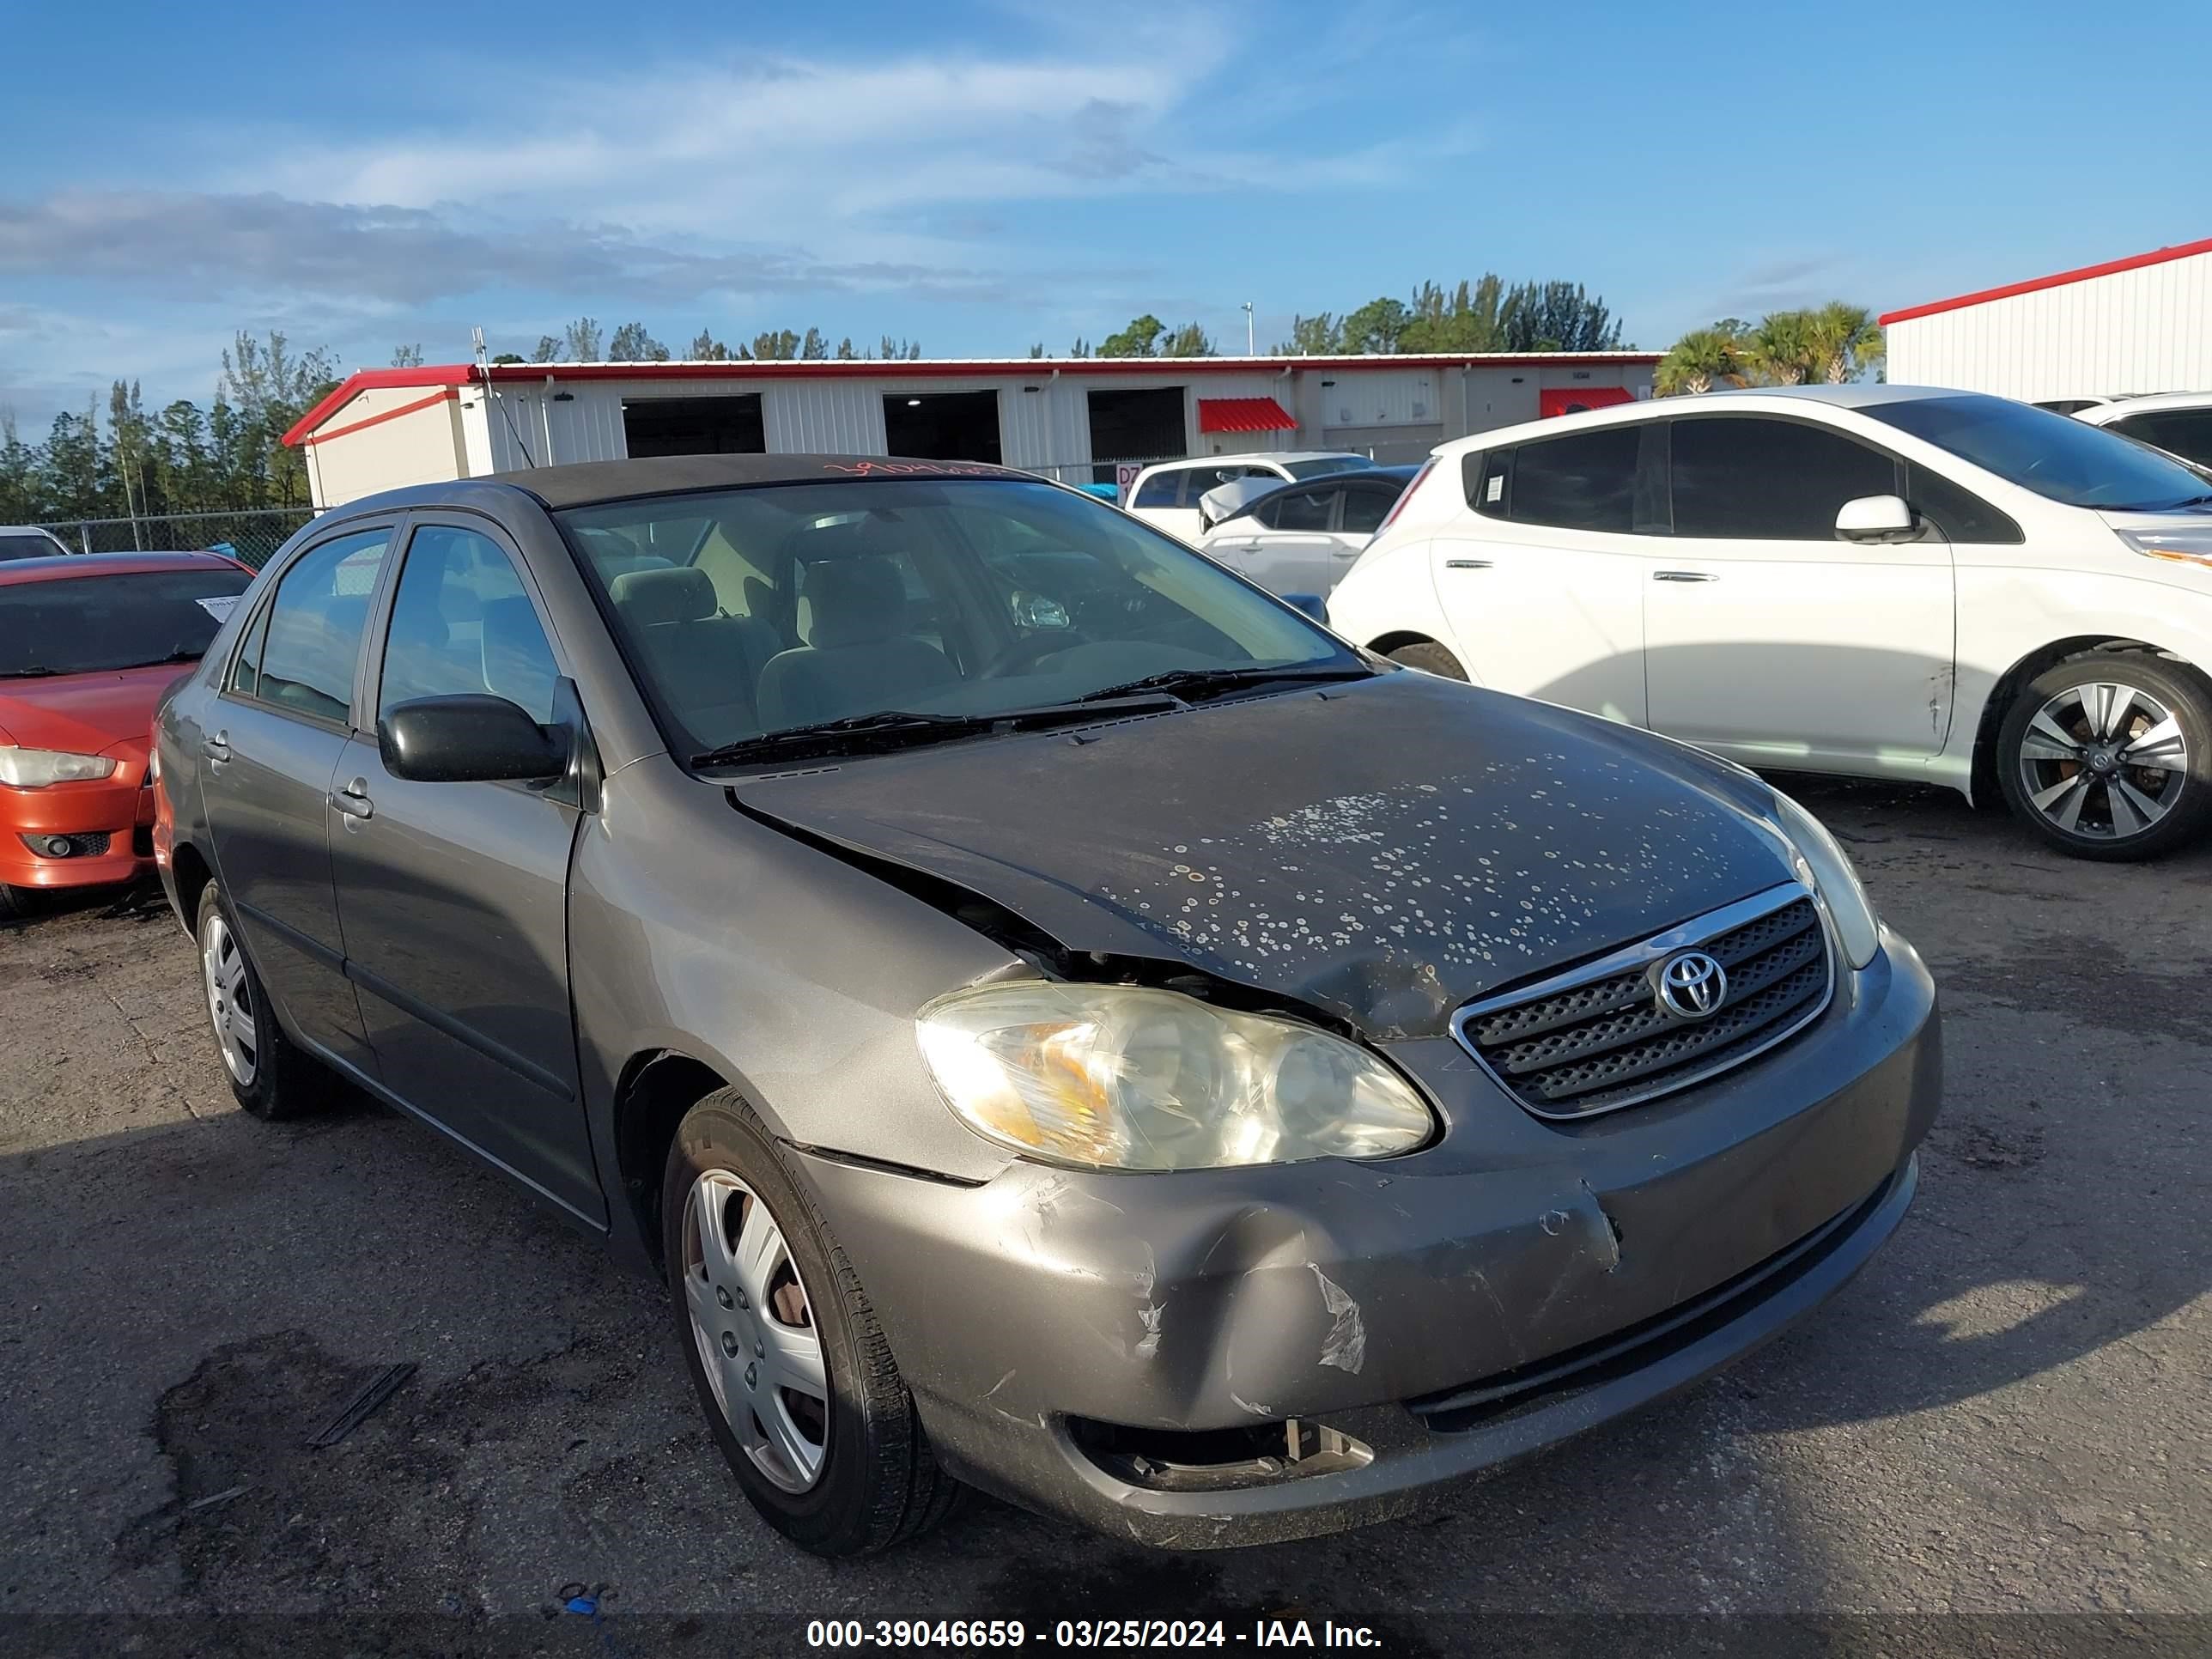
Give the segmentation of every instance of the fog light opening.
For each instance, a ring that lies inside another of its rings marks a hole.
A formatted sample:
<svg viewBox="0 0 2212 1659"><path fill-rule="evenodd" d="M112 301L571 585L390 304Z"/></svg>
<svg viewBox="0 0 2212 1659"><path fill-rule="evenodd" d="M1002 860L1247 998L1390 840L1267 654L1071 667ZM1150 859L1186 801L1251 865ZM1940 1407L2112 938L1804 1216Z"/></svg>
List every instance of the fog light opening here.
<svg viewBox="0 0 2212 1659"><path fill-rule="evenodd" d="M1128 1427L1074 1417L1068 1423L1073 1442L1100 1469L1133 1486L1157 1491L1207 1491L1261 1486L1365 1467L1373 1459L1371 1448L1334 1428L1307 1419L1288 1419L1222 1430L1182 1431Z"/></svg>
<svg viewBox="0 0 2212 1659"><path fill-rule="evenodd" d="M44 849L48 855L56 858L70 857L75 849L70 837L57 835L45 837Z"/></svg>

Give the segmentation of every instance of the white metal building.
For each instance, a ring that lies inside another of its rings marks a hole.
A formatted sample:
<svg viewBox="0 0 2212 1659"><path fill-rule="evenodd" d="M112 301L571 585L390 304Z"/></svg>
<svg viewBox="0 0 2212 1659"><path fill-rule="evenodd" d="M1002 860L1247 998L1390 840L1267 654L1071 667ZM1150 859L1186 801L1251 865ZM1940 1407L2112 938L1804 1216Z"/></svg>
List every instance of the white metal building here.
<svg viewBox="0 0 2212 1659"><path fill-rule="evenodd" d="M387 488L578 461L677 453L825 452L990 461L1077 482L1113 482L1116 462L1292 448L1352 449L1385 463L1419 459L1443 441L1542 416L1650 396L1657 353L1413 356L891 362L741 362L422 367L359 371L335 389L285 435L305 448L315 505L325 508Z"/></svg>
<svg viewBox="0 0 2212 1659"><path fill-rule="evenodd" d="M2030 400L2212 388L2212 238L1889 313L1879 319L1887 331L1887 374L1895 383L1956 387Z"/></svg>

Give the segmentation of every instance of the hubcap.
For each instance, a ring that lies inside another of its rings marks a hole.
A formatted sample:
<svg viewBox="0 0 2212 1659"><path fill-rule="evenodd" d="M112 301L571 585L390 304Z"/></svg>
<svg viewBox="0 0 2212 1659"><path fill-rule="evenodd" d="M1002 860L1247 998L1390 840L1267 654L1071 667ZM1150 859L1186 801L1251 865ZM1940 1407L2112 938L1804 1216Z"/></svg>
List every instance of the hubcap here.
<svg viewBox="0 0 2212 1659"><path fill-rule="evenodd" d="M2186 785L2189 760L2186 738L2174 714L2157 697L2139 688L2118 683L2092 683L2059 691L2033 716L2021 742L2017 761L2025 794L2045 819L2072 836L2091 840L2124 841L2143 834L2171 813Z"/></svg>
<svg viewBox="0 0 2212 1659"><path fill-rule="evenodd" d="M228 1069L240 1087L251 1087L258 1071L258 1039L252 989L243 955L226 921L219 915L210 917L203 943L204 981L212 1024Z"/></svg>
<svg viewBox="0 0 2212 1659"><path fill-rule="evenodd" d="M830 1403L825 1361L808 1293L781 1228L766 1205L747 1184L728 1171L709 1170L697 1177L688 1197L684 1234L684 1283L694 1342L716 1406L751 1462L769 1481L785 1492L803 1493L819 1481L826 1457Z"/></svg>

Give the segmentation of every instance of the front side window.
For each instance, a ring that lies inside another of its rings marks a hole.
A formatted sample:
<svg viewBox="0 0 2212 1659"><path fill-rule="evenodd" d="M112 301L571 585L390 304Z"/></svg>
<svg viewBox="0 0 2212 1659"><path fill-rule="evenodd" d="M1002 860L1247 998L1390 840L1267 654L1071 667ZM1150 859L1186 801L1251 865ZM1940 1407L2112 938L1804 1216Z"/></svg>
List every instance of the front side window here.
<svg viewBox="0 0 2212 1659"><path fill-rule="evenodd" d="M2207 481L2181 464L2111 431L2005 398L1963 392L1955 396L1910 399L1867 405L1860 412L1936 446L1997 477L2063 505L2110 510L2160 510L2206 499Z"/></svg>
<svg viewBox="0 0 2212 1659"><path fill-rule="evenodd" d="M1344 493L1340 528L1344 532L1370 536L1377 531L1397 498L1385 491L1348 488Z"/></svg>
<svg viewBox="0 0 2212 1659"><path fill-rule="evenodd" d="M1334 665L1356 674L1359 660L1299 615L1255 593L1205 557L1085 496L1020 481L897 479L768 486L570 509L558 519L602 586L624 654L670 724L678 753L696 755L768 733L889 710L964 716L1058 706L1160 673ZM603 568L592 548L643 541L660 515L712 518L715 537L769 576L761 591L792 598L740 618L718 606L712 581L696 566L626 573Z"/></svg>
<svg viewBox="0 0 2212 1659"><path fill-rule="evenodd" d="M2011 517L1929 467L1914 461L1907 464L1905 498L1911 507L1953 544L2019 544L2024 539L2017 524Z"/></svg>
<svg viewBox="0 0 2212 1659"><path fill-rule="evenodd" d="M1154 473L1144 480L1131 504L1136 507L1173 507L1180 498L1186 470L1174 469Z"/></svg>
<svg viewBox="0 0 2212 1659"><path fill-rule="evenodd" d="M2106 428L2200 465L2212 465L2212 408L2157 410L2124 417L2105 423Z"/></svg>
<svg viewBox="0 0 2212 1659"><path fill-rule="evenodd" d="M1310 532L1328 531L1335 491L1325 489L1292 491L1275 498L1276 508L1272 526L1280 531Z"/></svg>
<svg viewBox="0 0 2212 1659"><path fill-rule="evenodd" d="M252 577L244 569L209 568L137 573L118 573L0 585L0 679L40 678L197 661L203 654Z"/></svg>
<svg viewBox="0 0 2212 1659"><path fill-rule="evenodd" d="M387 630L378 708L380 719L398 703L419 698L471 693L494 695L518 704L541 723L551 720L558 672L549 641L518 573L505 550L484 534L462 527L429 525L415 531L401 571Z"/></svg>
<svg viewBox="0 0 2212 1659"><path fill-rule="evenodd" d="M1889 457L1830 428L1803 422L1755 417L1681 417L1671 422L1671 486L1674 535L1682 538L1834 542L1838 511L1851 499L1899 493L1896 463Z"/></svg>
<svg viewBox="0 0 2212 1659"><path fill-rule="evenodd" d="M1595 532L1627 533L1633 529L1635 488L1643 427L1639 423L1603 426L1565 436L1524 442L1516 447L1508 491L1509 517L1515 523Z"/></svg>
<svg viewBox="0 0 2212 1659"><path fill-rule="evenodd" d="M381 528L337 538L309 550L283 574L269 606L258 663L254 664L255 696L280 708L339 724L348 720L360 649L376 583L390 545L391 529Z"/></svg>

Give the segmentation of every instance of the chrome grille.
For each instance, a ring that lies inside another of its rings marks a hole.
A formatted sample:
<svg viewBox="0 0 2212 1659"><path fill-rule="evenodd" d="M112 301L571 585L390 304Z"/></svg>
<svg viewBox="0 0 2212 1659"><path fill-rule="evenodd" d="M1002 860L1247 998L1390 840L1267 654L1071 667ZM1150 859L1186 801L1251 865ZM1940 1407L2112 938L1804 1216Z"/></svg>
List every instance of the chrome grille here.
<svg viewBox="0 0 2212 1659"><path fill-rule="evenodd" d="M1819 908L1804 889L1792 884L1729 907L1571 971L1470 1004L1454 1018L1457 1037L1525 1109L1548 1119L1577 1119L1628 1106L1707 1079L1775 1045L1809 1024L1826 1006L1832 990L1832 964ZM1710 1018L1691 1020L1668 1012L1656 997L1654 972L1669 957L1686 949L1698 949L1718 961L1727 974L1726 992Z"/></svg>

